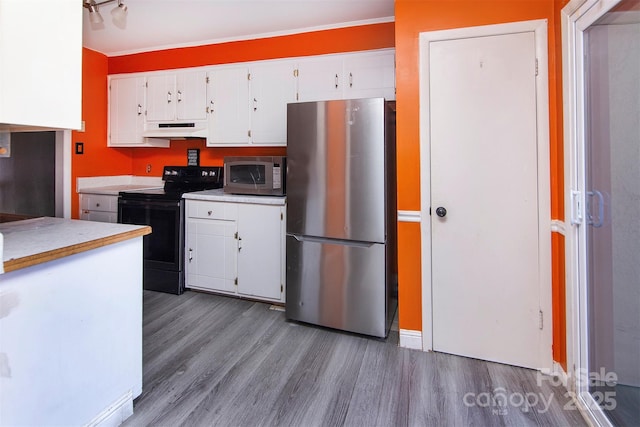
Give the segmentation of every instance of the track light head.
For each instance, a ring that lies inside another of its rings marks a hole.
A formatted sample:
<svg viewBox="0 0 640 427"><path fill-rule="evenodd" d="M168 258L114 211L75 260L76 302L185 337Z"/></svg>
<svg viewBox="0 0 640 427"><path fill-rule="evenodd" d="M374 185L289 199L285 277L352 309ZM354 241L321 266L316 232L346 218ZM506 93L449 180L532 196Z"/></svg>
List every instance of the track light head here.
<svg viewBox="0 0 640 427"><path fill-rule="evenodd" d="M96 3L96 0L83 0L83 7L87 9L89 13L89 19L92 26L98 26L103 23L103 19L98 10L99 6L116 1L116 0L106 0ZM117 0L117 6L111 11L112 19L113 23L119 28L124 29L126 25L127 12L128 8L121 0Z"/></svg>

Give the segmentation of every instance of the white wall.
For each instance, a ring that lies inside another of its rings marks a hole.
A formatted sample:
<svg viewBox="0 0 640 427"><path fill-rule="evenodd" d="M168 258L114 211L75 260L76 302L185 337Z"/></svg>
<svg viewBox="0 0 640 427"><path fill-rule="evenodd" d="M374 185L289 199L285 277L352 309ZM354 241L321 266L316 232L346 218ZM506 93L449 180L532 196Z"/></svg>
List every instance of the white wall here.
<svg viewBox="0 0 640 427"><path fill-rule="evenodd" d="M97 423L106 419L113 425L132 413L132 400L142 391L142 237L141 237L0 275L0 425L85 425L93 421Z"/></svg>

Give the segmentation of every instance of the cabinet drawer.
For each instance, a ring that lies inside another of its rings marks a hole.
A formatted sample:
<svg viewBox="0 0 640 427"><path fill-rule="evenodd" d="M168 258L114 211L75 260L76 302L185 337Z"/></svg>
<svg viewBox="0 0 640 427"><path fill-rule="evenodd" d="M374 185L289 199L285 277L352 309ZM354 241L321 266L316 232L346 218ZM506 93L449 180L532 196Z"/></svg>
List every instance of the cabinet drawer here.
<svg viewBox="0 0 640 427"><path fill-rule="evenodd" d="M199 201L187 200L186 207L187 216L191 218L211 219L232 220L236 220L238 215L238 208L237 204L220 202Z"/></svg>
<svg viewBox="0 0 640 427"><path fill-rule="evenodd" d="M112 212L117 212L118 204L118 197L116 196L103 195L91 194L81 194L80 196L81 210L99 211Z"/></svg>

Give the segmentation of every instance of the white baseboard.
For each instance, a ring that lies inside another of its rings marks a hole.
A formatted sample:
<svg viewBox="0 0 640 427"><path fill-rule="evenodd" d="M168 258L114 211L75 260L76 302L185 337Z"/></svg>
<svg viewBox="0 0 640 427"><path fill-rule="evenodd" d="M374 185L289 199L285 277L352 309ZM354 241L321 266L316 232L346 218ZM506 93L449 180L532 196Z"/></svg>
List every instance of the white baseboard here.
<svg viewBox="0 0 640 427"><path fill-rule="evenodd" d="M399 332L399 346L405 348L420 350L422 350L422 333L423 332L419 331L400 329Z"/></svg>
<svg viewBox="0 0 640 427"><path fill-rule="evenodd" d="M127 418L133 414L133 398L132 391L130 390L112 404L87 424L86 427L116 427L122 424Z"/></svg>

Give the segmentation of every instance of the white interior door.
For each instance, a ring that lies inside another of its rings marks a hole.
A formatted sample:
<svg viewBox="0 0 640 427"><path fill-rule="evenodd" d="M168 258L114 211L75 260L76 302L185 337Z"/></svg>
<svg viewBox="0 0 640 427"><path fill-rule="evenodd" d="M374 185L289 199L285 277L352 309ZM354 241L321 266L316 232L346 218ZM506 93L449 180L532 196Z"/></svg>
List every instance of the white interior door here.
<svg viewBox="0 0 640 427"><path fill-rule="evenodd" d="M541 351L543 320L541 297L540 225L537 104L536 35L533 30L485 36L432 41L422 53L428 54L429 116L428 157L429 185L431 216L423 215L431 221L430 271L431 275L432 344L433 350L526 367L541 368L545 363ZM551 316L549 312L546 317L550 328Z"/></svg>

